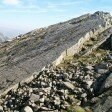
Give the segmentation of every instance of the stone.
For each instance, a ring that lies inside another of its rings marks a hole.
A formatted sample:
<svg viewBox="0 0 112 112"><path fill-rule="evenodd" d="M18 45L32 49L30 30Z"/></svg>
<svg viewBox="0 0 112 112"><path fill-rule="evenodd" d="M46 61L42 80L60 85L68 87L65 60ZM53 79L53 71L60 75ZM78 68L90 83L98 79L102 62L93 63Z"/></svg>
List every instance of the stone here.
<svg viewBox="0 0 112 112"><path fill-rule="evenodd" d="M105 63L103 62L95 66L95 70L98 71L100 69L108 69L108 63Z"/></svg>
<svg viewBox="0 0 112 112"><path fill-rule="evenodd" d="M112 72L106 79L102 85L101 90L99 91L104 91L112 87Z"/></svg>
<svg viewBox="0 0 112 112"><path fill-rule="evenodd" d="M43 97L38 100L42 103L45 101L45 98Z"/></svg>
<svg viewBox="0 0 112 112"><path fill-rule="evenodd" d="M55 97L54 103L56 104L54 105L60 105L60 98L59 97Z"/></svg>
<svg viewBox="0 0 112 112"><path fill-rule="evenodd" d="M35 102L38 101L39 101L40 96L33 93L32 93L30 97L30 100Z"/></svg>
<svg viewBox="0 0 112 112"><path fill-rule="evenodd" d="M32 108L28 106L24 107L21 111L22 112L33 112Z"/></svg>
<svg viewBox="0 0 112 112"><path fill-rule="evenodd" d="M44 91L48 94L50 94L51 87L46 87L48 88L43 88Z"/></svg>
<svg viewBox="0 0 112 112"><path fill-rule="evenodd" d="M109 54L108 52L108 58L112 60L112 54Z"/></svg>
<svg viewBox="0 0 112 112"><path fill-rule="evenodd" d="M53 111L53 109L50 109L46 107L42 107L40 108L42 112L43 110L44 112L47 111Z"/></svg>
<svg viewBox="0 0 112 112"><path fill-rule="evenodd" d="M1 107L0 105L0 112L4 112L3 109L2 105Z"/></svg>
<svg viewBox="0 0 112 112"><path fill-rule="evenodd" d="M69 89L74 90L75 87L72 83L68 82L63 82L63 83L65 86L66 87Z"/></svg>
<svg viewBox="0 0 112 112"><path fill-rule="evenodd" d="M104 98L106 97L101 98L99 102L94 106L94 108L93 112L112 112L112 96L107 96L109 97Z"/></svg>
<svg viewBox="0 0 112 112"><path fill-rule="evenodd" d="M93 70L94 68L90 65L89 65L85 67L87 70Z"/></svg>
<svg viewBox="0 0 112 112"><path fill-rule="evenodd" d="M109 69L110 72L112 72L112 66L110 66Z"/></svg>
<svg viewBox="0 0 112 112"><path fill-rule="evenodd" d="M2 101L4 100L0 99L0 105L4 102Z"/></svg>
<svg viewBox="0 0 112 112"><path fill-rule="evenodd" d="M84 93L80 96L83 98L87 97L87 95L88 94Z"/></svg>
<svg viewBox="0 0 112 112"><path fill-rule="evenodd" d="M102 74L106 73L108 70L106 69L97 69L97 73Z"/></svg>
<svg viewBox="0 0 112 112"><path fill-rule="evenodd" d="M93 81L92 80L88 80L86 81L87 85L87 88L90 88L93 83Z"/></svg>
<svg viewBox="0 0 112 112"><path fill-rule="evenodd" d="M90 75L87 75L84 77L86 80L90 79Z"/></svg>

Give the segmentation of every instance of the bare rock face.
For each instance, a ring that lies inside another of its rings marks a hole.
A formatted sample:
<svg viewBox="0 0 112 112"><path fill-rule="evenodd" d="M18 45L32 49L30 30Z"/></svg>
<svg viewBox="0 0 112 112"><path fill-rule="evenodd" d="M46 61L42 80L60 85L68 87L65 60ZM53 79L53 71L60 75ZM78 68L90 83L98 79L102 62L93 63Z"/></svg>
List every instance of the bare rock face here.
<svg viewBox="0 0 112 112"><path fill-rule="evenodd" d="M30 32L24 35L20 35L19 38L7 43L1 44L0 59L0 77L1 75L0 88L3 92L6 86L10 86L18 82L15 86L6 90L0 97L0 111L7 111L34 112L53 111L60 112L65 110L70 111L75 111L92 112L90 111L99 112L111 112L112 108L112 79L112 69L111 71L112 63L111 57L112 55L112 51L111 45L105 44L110 49L106 50L99 47L109 40L110 38L111 40L112 28L111 26L112 18L108 13L100 12L95 12L97 13L84 15L80 17L61 23L50 26L47 28L43 28L36 30ZM57 59L59 65L53 66L53 62ZM31 75L31 77L23 81L23 79ZM64 59L62 56L65 55ZM70 55L70 53L74 55ZM39 72L37 71L42 70Z"/></svg>
<svg viewBox="0 0 112 112"><path fill-rule="evenodd" d="M112 88L112 73L110 74L109 75L102 86L103 91L107 90L111 88Z"/></svg>
<svg viewBox="0 0 112 112"><path fill-rule="evenodd" d="M52 25L46 28L42 28L34 30L26 34L17 36L20 38L16 38L11 41L0 46L0 75L1 79L0 80L0 84L1 90L5 89L5 88L14 84L31 75L33 72L41 70L44 66L51 63L58 58L63 51L76 44L82 37L86 35L86 33L91 31L88 35L92 34L91 33L96 34L96 31L109 28L111 25L112 16L108 13L101 12L97 12L93 14L87 14L82 16L65 22Z"/></svg>
<svg viewBox="0 0 112 112"><path fill-rule="evenodd" d="M107 96L109 97L104 96L106 97L102 97L102 99L100 99L99 104L98 102L94 108L94 112L103 112L101 111L106 112L111 112L112 110L112 103L111 105L112 101L112 96ZM112 93L112 90L111 91Z"/></svg>
<svg viewBox="0 0 112 112"><path fill-rule="evenodd" d="M56 66L49 65L45 67L39 72L35 72L33 75L34 78L31 81L30 78L25 82L21 82L14 88L9 90L1 95L0 100L1 110L6 111L34 112L53 111L59 112L62 111L71 111L76 112L74 111L89 112L111 112L112 108L112 82L111 78L112 78L111 68L112 63L108 55L111 55L111 49L110 51L98 48L92 51L89 55L81 55L78 57L73 56L70 60L66 59L59 65L55 67ZM103 69L109 70L105 73L99 74L96 70L96 66ZM96 52L102 55L103 59L99 60L99 57L96 56ZM79 55L81 51L80 50Z"/></svg>

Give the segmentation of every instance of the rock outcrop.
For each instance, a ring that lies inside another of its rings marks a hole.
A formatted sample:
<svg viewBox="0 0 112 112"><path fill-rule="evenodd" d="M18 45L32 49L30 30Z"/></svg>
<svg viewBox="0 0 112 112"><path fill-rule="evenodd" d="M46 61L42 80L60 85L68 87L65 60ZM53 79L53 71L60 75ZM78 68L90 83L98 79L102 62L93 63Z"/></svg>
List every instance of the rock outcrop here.
<svg viewBox="0 0 112 112"><path fill-rule="evenodd" d="M1 108L3 111L7 111L9 112L13 111L28 112L41 112L50 111L55 112L53 111L60 112L67 111L67 112L71 111L75 112L79 111L84 112L111 112L112 106L112 82L111 77L112 79L112 73L110 68L112 67L112 63L109 57L109 53L111 56L111 51L102 50L98 48L98 49L93 51L87 56L81 55L83 56L77 57L75 55L71 58L68 58L62 62L61 63L61 64L56 67L49 65L44 68L38 73L35 72L33 75L33 78L24 82L21 82L12 89L10 89L6 92L4 92L1 96L0 103L1 101ZM98 73L98 71L96 71L96 66L99 70L101 68L107 72L105 73ZM101 54L103 59L99 59ZM96 57L96 54L100 54L98 55Z"/></svg>
<svg viewBox="0 0 112 112"><path fill-rule="evenodd" d="M73 51L71 51L71 49L68 50L69 54L73 54L78 52L81 48L83 43L89 39L91 37L93 37L98 34L109 28L111 25L112 16L108 13L100 12L95 12L97 13L84 15L80 17L61 23L49 26L50 27L46 28L37 29L26 34L17 36L20 37L15 39L14 40L7 43L1 45L0 48L0 84L1 90L6 89L6 87L7 87L11 86L25 78L26 78L36 71L40 71L44 66L51 63L57 59L61 54L63 51L73 46ZM60 62L64 58L62 57L56 62ZM107 35L109 36L109 32Z"/></svg>
<svg viewBox="0 0 112 112"><path fill-rule="evenodd" d="M0 96L0 111L10 112L14 111L15 112L44 112L48 111L57 112L65 112L63 111L72 112L111 112L112 110L112 74L112 50L111 41L112 29L111 25L112 21L112 17L108 13L100 12L95 12L97 13L84 15L66 22L53 25L46 28L42 28L28 33L24 35L20 35L18 39L15 39L9 43L5 43L1 45L1 53L0 58L1 64L0 68L1 82L1 90L2 92ZM32 76L22 81L20 80L28 76ZM16 83L17 85L11 86ZM9 86L7 90L7 86Z"/></svg>

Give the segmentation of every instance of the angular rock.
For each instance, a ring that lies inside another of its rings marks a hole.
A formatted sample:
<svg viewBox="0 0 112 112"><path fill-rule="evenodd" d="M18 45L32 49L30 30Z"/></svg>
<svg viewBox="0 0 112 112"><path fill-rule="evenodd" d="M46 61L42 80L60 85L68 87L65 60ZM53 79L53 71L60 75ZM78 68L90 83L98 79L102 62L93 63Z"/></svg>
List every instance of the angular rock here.
<svg viewBox="0 0 112 112"><path fill-rule="evenodd" d="M63 82L63 83L65 86L66 87L69 89L74 90L75 87L72 83L68 82Z"/></svg>
<svg viewBox="0 0 112 112"><path fill-rule="evenodd" d="M80 96L83 98L87 97L87 95L88 94L84 93Z"/></svg>
<svg viewBox="0 0 112 112"><path fill-rule="evenodd" d="M4 112L3 109L2 105L1 107L0 105L0 112Z"/></svg>
<svg viewBox="0 0 112 112"><path fill-rule="evenodd" d="M22 112L33 112L32 108L28 106L24 107L21 111Z"/></svg>
<svg viewBox="0 0 112 112"><path fill-rule="evenodd" d="M32 93L30 97L30 100L35 102L39 101L40 96L33 93Z"/></svg>

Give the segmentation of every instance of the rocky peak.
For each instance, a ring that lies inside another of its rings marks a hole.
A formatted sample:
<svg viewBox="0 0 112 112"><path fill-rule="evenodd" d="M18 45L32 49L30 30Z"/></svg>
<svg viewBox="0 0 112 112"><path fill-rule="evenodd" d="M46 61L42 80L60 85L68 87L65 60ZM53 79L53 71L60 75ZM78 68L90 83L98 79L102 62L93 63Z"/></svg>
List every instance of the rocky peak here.
<svg viewBox="0 0 112 112"><path fill-rule="evenodd" d="M112 16L109 14L111 13L98 11L93 14L92 15L93 18L102 19L109 24L112 24Z"/></svg>
<svg viewBox="0 0 112 112"><path fill-rule="evenodd" d="M103 17L102 16L106 17L106 16L110 17L111 16L110 13L101 11L98 11L93 14L94 15L99 16Z"/></svg>

